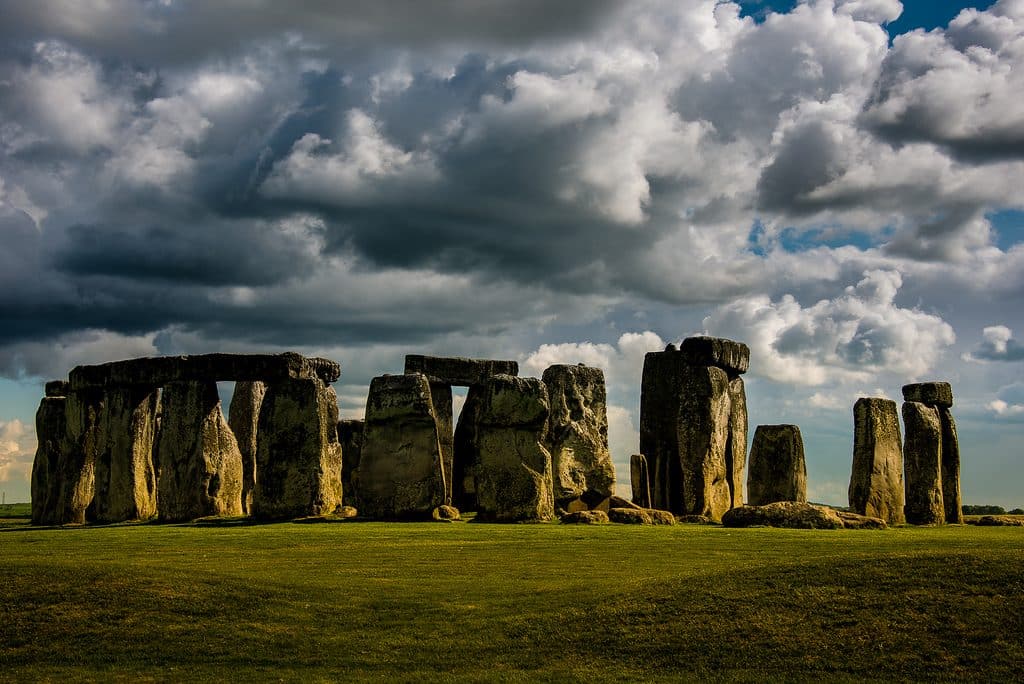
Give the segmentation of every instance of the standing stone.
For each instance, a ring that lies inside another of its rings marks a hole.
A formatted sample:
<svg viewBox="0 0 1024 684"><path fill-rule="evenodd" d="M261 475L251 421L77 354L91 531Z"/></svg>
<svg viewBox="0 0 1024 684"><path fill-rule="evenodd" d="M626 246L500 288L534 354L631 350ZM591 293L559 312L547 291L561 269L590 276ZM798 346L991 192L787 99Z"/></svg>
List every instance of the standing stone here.
<svg viewBox="0 0 1024 684"><path fill-rule="evenodd" d="M603 370L580 365L553 365L545 370L542 378L548 394L550 408L547 446L552 458L554 497L557 506L564 507L571 501L578 499L601 501L610 497L615 492L615 471L608 444L607 400Z"/></svg>
<svg viewBox="0 0 1024 684"><path fill-rule="evenodd" d="M285 519L332 514L341 509L343 498L341 478L342 452L338 439L338 404L335 390L319 376L305 378L285 379L268 383L259 414L256 460L257 477L252 506L252 515L267 519Z"/></svg>
<svg viewBox="0 0 1024 684"><path fill-rule="evenodd" d="M780 501L806 502L806 484L807 480L803 440L797 425L760 425L756 429L751 450L747 487L750 506L761 506Z"/></svg>
<svg viewBox="0 0 1024 684"><path fill-rule="evenodd" d="M440 436L428 378L419 372L402 375L386 375L372 379L367 403L359 475L360 512L369 517L430 519L434 508L446 504L446 481Z"/></svg>
<svg viewBox="0 0 1024 684"><path fill-rule="evenodd" d="M908 523L920 525L945 523L942 477L942 423L938 409L919 402L907 401L903 403L902 411L906 434L904 446L904 457L906 472L906 493L905 518Z"/></svg>
<svg viewBox="0 0 1024 684"><path fill-rule="evenodd" d="M454 433L454 455L452 474L452 504L463 512L477 510L476 476L476 466L478 459L477 426L485 392L481 386L470 386Z"/></svg>
<svg viewBox="0 0 1024 684"><path fill-rule="evenodd" d="M938 409L942 430L942 451L941 470L945 523L950 524L963 524L963 519L960 483L960 454L956 426L950 408L940 405Z"/></svg>
<svg viewBox="0 0 1024 684"><path fill-rule="evenodd" d="M477 459L476 476L478 515L479 520L501 522L546 521L554 518L551 456L545 445L549 408L547 391L543 382L535 378L522 378L506 375L497 375L489 378L482 391L482 404L477 415L476 442Z"/></svg>
<svg viewBox="0 0 1024 684"><path fill-rule="evenodd" d="M450 503L452 498L452 475L454 463L454 432L453 399L451 385L438 382L430 382L430 389L433 409L438 428L438 433L445 476L445 500Z"/></svg>
<svg viewBox="0 0 1024 684"><path fill-rule="evenodd" d="M230 404L228 423L237 441L242 460L242 503L243 513L250 514L257 476L256 459L259 414L266 389L265 383L258 381L237 381L235 385L234 393Z"/></svg>
<svg viewBox="0 0 1024 684"><path fill-rule="evenodd" d="M31 507L32 525L52 525L61 523L58 506L63 485L59 469L62 451L67 442L66 429L66 397L48 395L42 399L36 414L35 424L38 444L31 474Z"/></svg>
<svg viewBox="0 0 1024 684"><path fill-rule="evenodd" d="M632 502L637 505L643 508L652 508L650 489L648 467L647 460L643 454L632 454L630 461L631 484L632 490Z"/></svg>
<svg viewBox="0 0 1024 684"><path fill-rule="evenodd" d="M744 381L738 374L729 373L729 382L730 414L729 423L729 435L726 450L726 465L727 479L731 495L731 508L742 506L744 501L743 494L743 487L747 458L748 417Z"/></svg>
<svg viewBox="0 0 1024 684"><path fill-rule="evenodd" d="M156 478L153 461L159 393L156 387L130 386L105 390L101 427L102 438L95 458L95 492L93 504L88 513L89 520L105 523L148 519L157 515Z"/></svg>
<svg viewBox="0 0 1024 684"><path fill-rule="evenodd" d="M82 524L86 522L86 513L93 501L95 489L95 460L102 441L102 431L103 393L98 390L69 391L65 406L66 424L66 443L61 447L57 470L57 479L60 484L57 494L56 513L54 523L59 524Z"/></svg>
<svg viewBox="0 0 1024 684"><path fill-rule="evenodd" d="M158 518L165 522L187 521L209 516L237 516L242 514L242 459L236 440L222 413L216 382L183 381L168 383L163 389L161 400L161 420L156 452L158 472Z"/></svg>
<svg viewBox="0 0 1024 684"><path fill-rule="evenodd" d="M905 523L902 443L896 401L882 398L859 398L854 406L854 435L853 462L848 493L850 509L861 515L880 518L892 525Z"/></svg>
<svg viewBox="0 0 1024 684"><path fill-rule="evenodd" d="M359 469L363 441L364 425L364 420L351 419L338 421L338 438L342 452L342 466L341 475L344 506L359 508Z"/></svg>

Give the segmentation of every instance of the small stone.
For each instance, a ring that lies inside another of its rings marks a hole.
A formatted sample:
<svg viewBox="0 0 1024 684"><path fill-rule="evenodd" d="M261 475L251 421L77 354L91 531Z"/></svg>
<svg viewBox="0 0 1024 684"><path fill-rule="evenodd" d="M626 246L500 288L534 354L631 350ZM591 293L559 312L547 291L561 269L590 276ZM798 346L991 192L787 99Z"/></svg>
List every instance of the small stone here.
<svg viewBox="0 0 1024 684"><path fill-rule="evenodd" d="M448 522L452 522L460 520L460 513L458 509L448 505L442 505L433 509L432 514L432 519L436 521Z"/></svg>
<svg viewBox="0 0 1024 684"><path fill-rule="evenodd" d="M46 397L66 397L70 389L70 384L68 381L60 380L50 381L45 383L44 389Z"/></svg>
<svg viewBox="0 0 1024 684"><path fill-rule="evenodd" d="M639 525L653 525L654 523L649 513L645 510L633 508L610 508L607 514L610 521L615 523Z"/></svg>
<svg viewBox="0 0 1024 684"><path fill-rule="evenodd" d="M877 517L860 515L855 513L837 510L833 509L843 522L845 528L850 529L888 529L888 524L881 518Z"/></svg>
<svg viewBox="0 0 1024 684"><path fill-rule="evenodd" d="M998 515L986 515L979 518L974 524L981 526L1024 526L1024 517L1018 517Z"/></svg>
<svg viewBox="0 0 1024 684"><path fill-rule="evenodd" d="M344 505L337 509L335 516L342 519L350 519L358 517L358 511L354 506Z"/></svg>
<svg viewBox="0 0 1024 684"><path fill-rule="evenodd" d="M698 515L684 515L675 517L678 523L688 524L711 525L718 525L719 523L708 516Z"/></svg>
<svg viewBox="0 0 1024 684"><path fill-rule="evenodd" d="M675 525L677 522L675 517L671 512L662 510L647 508L645 511L651 519L653 525Z"/></svg>
<svg viewBox="0 0 1024 684"><path fill-rule="evenodd" d="M607 513L597 510L584 510L567 513L559 518L563 524L605 524L609 522L609 517Z"/></svg>
<svg viewBox="0 0 1024 684"><path fill-rule="evenodd" d="M946 382L928 382L904 385L902 389L904 400L921 403L931 406L952 407L953 403L953 395L950 383Z"/></svg>

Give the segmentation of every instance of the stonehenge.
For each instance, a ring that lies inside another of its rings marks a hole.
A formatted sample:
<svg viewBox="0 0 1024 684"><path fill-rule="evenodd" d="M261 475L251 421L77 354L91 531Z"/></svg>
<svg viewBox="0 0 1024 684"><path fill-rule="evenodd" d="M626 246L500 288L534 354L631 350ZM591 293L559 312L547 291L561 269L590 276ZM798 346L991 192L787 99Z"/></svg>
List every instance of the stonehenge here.
<svg viewBox="0 0 1024 684"><path fill-rule="evenodd" d="M798 425L760 425L756 428L751 449L747 485L749 506L762 506L777 502L806 502L807 476L803 441Z"/></svg>
<svg viewBox="0 0 1024 684"><path fill-rule="evenodd" d="M951 411L953 400L951 385L945 382L927 382L903 386L904 403L902 409L905 431L905 440L903 450L906 472L906 493L905 516L907 522L922 525L958 524L963 522L959 476L960 470L960 453L955 423Z"/></svg>
<svg viewBox="0 0 1024 684"><path fill-rule="evenodd" d="M859 398L854 405L854 436L853 461L848 492L849 506L853 512L862 515L881 518L891 525L905 523L902 439L896 402L885 398Z"/></svg>

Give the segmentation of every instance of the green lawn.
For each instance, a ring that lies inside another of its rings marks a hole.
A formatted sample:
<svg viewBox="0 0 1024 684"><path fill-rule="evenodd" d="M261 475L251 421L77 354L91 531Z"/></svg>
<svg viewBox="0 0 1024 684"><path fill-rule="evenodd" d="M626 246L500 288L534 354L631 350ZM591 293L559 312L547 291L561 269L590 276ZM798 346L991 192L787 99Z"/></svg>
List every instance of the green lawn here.
<svg viewBox="0 0 1024 684"><path fill-rule="evenodd" d="M864 679L1018 681L1024 668L1024 528L902 528L883 531L811 531L684 526L668 527L448 524L322 523L116 526L33 530L22 521L0 520L0 679L187 680L580 681Z"/></svg>

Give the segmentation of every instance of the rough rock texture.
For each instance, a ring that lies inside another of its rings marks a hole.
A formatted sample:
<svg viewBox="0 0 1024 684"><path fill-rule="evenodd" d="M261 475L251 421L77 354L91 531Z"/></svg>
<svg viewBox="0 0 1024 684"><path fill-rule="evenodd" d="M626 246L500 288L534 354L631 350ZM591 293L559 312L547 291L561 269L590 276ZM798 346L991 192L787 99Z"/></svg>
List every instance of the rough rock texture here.
<svg viewBox="0 0 1024 684"><path fill-rule="evenodd" d="M478 519L500 522L541 521L551 520L554 515L551 456L545 446L549 405L545 385L537 378L520 378L508 375L497 375L490 378L481 390L483 394L477 417L475 440Z"/></svg>
<svg viewBox="0 0 1024 684"><path fill-rule="evenodd" d="M630 461L630 470L631 476L632 498L633 503L645 508L649 508L652 504L650 490L648 466L646 458L643 454L632 454Z"/></svg>
<svg viewBox="0 0 1024 684"><path fill-rule="evenodd" d="M732 509L722 517L722 524L727 527L745 527L760 526L811 529L841 529L845 524L833 509L804 502L783 501L771 503L763 506L752 506L748 505Z"/></svg>
<svg viewBox="0 0 1024 684"><path fill-rule="evenodd" d="M54 524L83 524L86 520L86 512L94 499L95 479L95 461L97 452L103 439L101 426L103 406L103 393L95 390L69 391L65 407L66 423L65 442L60 451L57 468L57 481L61 484L55 493L57 497L54 519Z"/></svg>
<svg viewBox="0 0 1024 684"><path fill-rule="evenodd" d="M343 495L341 480L342 454L337 432L338 408L335 390L318 377L279 380L268 384L259 415L257 455L257 478L252 505L252 515L263 518L281 519L334 514L342 505Z"/></svg>
<svg viewBox="0 0 1024 684"><path fill-rule="evenodd" d="M888 525L885 520L878 517L866 516L850 512L835 510L835 512L843 522L845 528L850 529L886 529Z"/></svg>
<svg viewBox="0 0 1024 684"><path fill-rule="evenodd" d="M850 508L861 515L880 518L891 524L901 524L905 522L902 442L896 401L882 398L859 398L854 406L854 436L853 459L848 495Z"/></svg>
<svg viewBox="0 0 1024 684"><path fill-rule="evenodd" d="M363 438L364 424L363 420L350 419L338 421L338 438L342 452L342 463L341 476L343 496L343 502L344 506L360 507L358 492L359 484L359 468Z"/></svg>
<svg viewBox="0 0 1024 684"><path fill-rule="evenodd" d="M917 402L908 401L903 404L902 411L906 433L904 451L906 486L905 518L908 523L920 525L945 523L945 512L942 481L942 424L939 409Z"/></svg>
<svg viewBox="0 0 1024 684"><path fill-rule="evenodd" d="M273 355L249 354L214 354L141 358L90 366L78 366L69 373L70 389L81 389L93 387L116 387L134 385L157 387L173 382L259 381L320 377L324 382L335 382L340 376L340 366L331 360L318 358L307 358L292 352Z"/></svg>
<svg viewBox="0 0 1024 684"><path fill-rule="evenodd" d="M963 519L960 480L960 453L956 425L951 412L948 408L939 406L938 410L942 429L942 443L941 470L945 523L950 524L963 524Z"/></svg>
<svg viewBox="0 0 1024 684"><path fill-rule="evenodd" d="M610 521L615 523L641 525L650 525L655 524L647 511L642 509L628 508L610 508L607 514Z"/></svg>
<svg viewBox="0 0 1024 684"><path fill-rule="evenodd" d="M347 505L342 505L335 513L335 517L342 519L352 519L358 517L358 511L355 507Z"/></svg>
<svg viewBox="0 0 1024 684"><path fill-rule="evenodd" d="M208 516L236 516L242 514L242 461L236 440L223 415L215 382L173 382L166 385L161 396L161 418L155 458L158 470L158 516L161 521L171 522L186 521Z"/></svg>
<svg viewBox="0 0 1024 684"><path fill-rule="evenodd" d="M44 386L44 393L46 397L66 397L70 389L70 385L68 381L60 380L46 382Z"/></svg>
<svg viewBox="0 0 1024 684"><path fill-rule="evenodd" d="M706 516L696 515L685 515L681 516L676 516L677 523L709 525L716 525L720 523Z"/></svg>
<svg viewBox="0 0 1024 684"><path fill-rule="evenodd" d="M428 379L422 374L380 376L372 380L367 403L359 470L359 487L360 509L363 515L372 518L411 518L430 519L432 510L446 503L446 478L436 418Z"/></svg>
<svg viewBox="0 0 1024 684"><path fill-rule="evenodd" d="M552 458L554 497L557 506L581 497L603 499L611 496L615 489L615 471L608 444L607 401L603 370L582 365L553 365L544 371L542 379L547 389L550 407L547 446Z"/></svg>
<svg viewBox="0 0 1024 684"><path fill-rule="evenodd" d="M731 507L743 506L743 486L747 461L748 416L746 402L745 387L743 379L737 375L730 374L729 387L730 407L729 434L725 452L727 480L732 497Z"/></svg>
<svg viewBox="0 0 1024 684"><path fill-rule="evenodd" d="M62 451L67 442L66 431L66 396L47 396L42 399L35 418L37 445L31 476L31 514L32 524L39 525L59 524L61 520L58 507L63 484L59 469Z"/></svg>
<svg viewBox="0 0 1024 684"><path fill-rule="evenodd" d="M485 392L481 386L472 386L467 393L454 433L454 456L452 474L452 503L462 511L477 511L476 474L476 466L478 458L477 426Z"/></svg>
<svg viewBox="0 0 1024 684"><path fill-rule="evenodd" d="M442 505L435 508L432 512L432 518L437 521L453 522L460 520L460 513L458 509L449 505Z"/></svg>
<svg viewBox="0 0 1024 684"><path fill-rule="evenodd" d="M1019 517L1000 515L985 515L976 520L973 524L980 526L1024 526L1024 517Z"/></svg>
<svg viewBox="0 0 1024 684"><path fill-rule="evenodd" d="M904 385L902 389L904 400L926 404L931 406L952 407L953 403L953 395L950 383L946 382L929 382Z"/></svg>
<svg viewBox="0 0 1024 684"><path fill-rule="evenodd" d="M799 427L795 425L761 425L756 428L751 449L747 487L750 506L760 506L779 501L806 502L806 485L807 481L803 442Z"/></svg>
<svg viewBox="0 0 1024 684"><path fill-rule="evenodd" d="M517 361L493 360L485 360L451 357L437 357L418 355L406 355L405 360L405 374L425 374L431 382L450 385L471 386L481 385L490 377L496 375L518 375L518 365Z"/></svg>
<svg viewBox="0 0 1024 684"><path fill-rule="evenodd" d="M605 524L609 522L609 517L607 513L599 510L580 510L582 511L571 512L561 516L560 521L564 524Z"/></svg>
<svg viewBox="0 0 1024 684"><path fill-rule="evenodd" d="M430 388L434 415L436 420L445 476L445 500L451 503L453 491L453 484L452 475L454 467L454 432L453 399L451 385L442 383L430 382Z"/></svg>
<svg viewBox="0 0 1024 684"><path fill-rule="evenodd" d="M256 465L256 457L259 413L266 390L265 383L258 381L237 381L235 385L234 393L230 404L228 422L236 439L242 459L243 476L242 483L242 505L244 514L251 512L257 474Z"/></svg>
<svg viewBox="0 0 1024 684"><path fill-rule="evenodd" d="M654 525L674 525L678 522L675 517L671 512L656 509L646 508L645 511L651 519Z"/></svg>
<svg viewBox="0 0 1024 684"><path fill-rule="evenodd" d="M682 351L650 352L645 356L641 400L640 448L648 460L652 506L678 514L705 515L717 519L732 506L734 495L730 490L726 454L730 436L730 418L732 413L729 375L719 367L690 365Z"/></svg>
<svg viewBox="0 0 1024 684"><path fill-rule="evenodd" d="M93 503L87 513L88 519L99 522L114 522L149 519L157 514L156 478L153 460L159 393L156 388L134 387L112 388L104 391L100 428L101 435L95 458L95 490Z"/></svg>
<svg viewBox="0 0 1024 684"><path fill-rule="evenodd" d="M690 365L699 366L715 366L727 371L731 374L742 374L748 371L750 354L748 345L728 339L703 336L685 338L678 349L680 353Z"/></svg>

